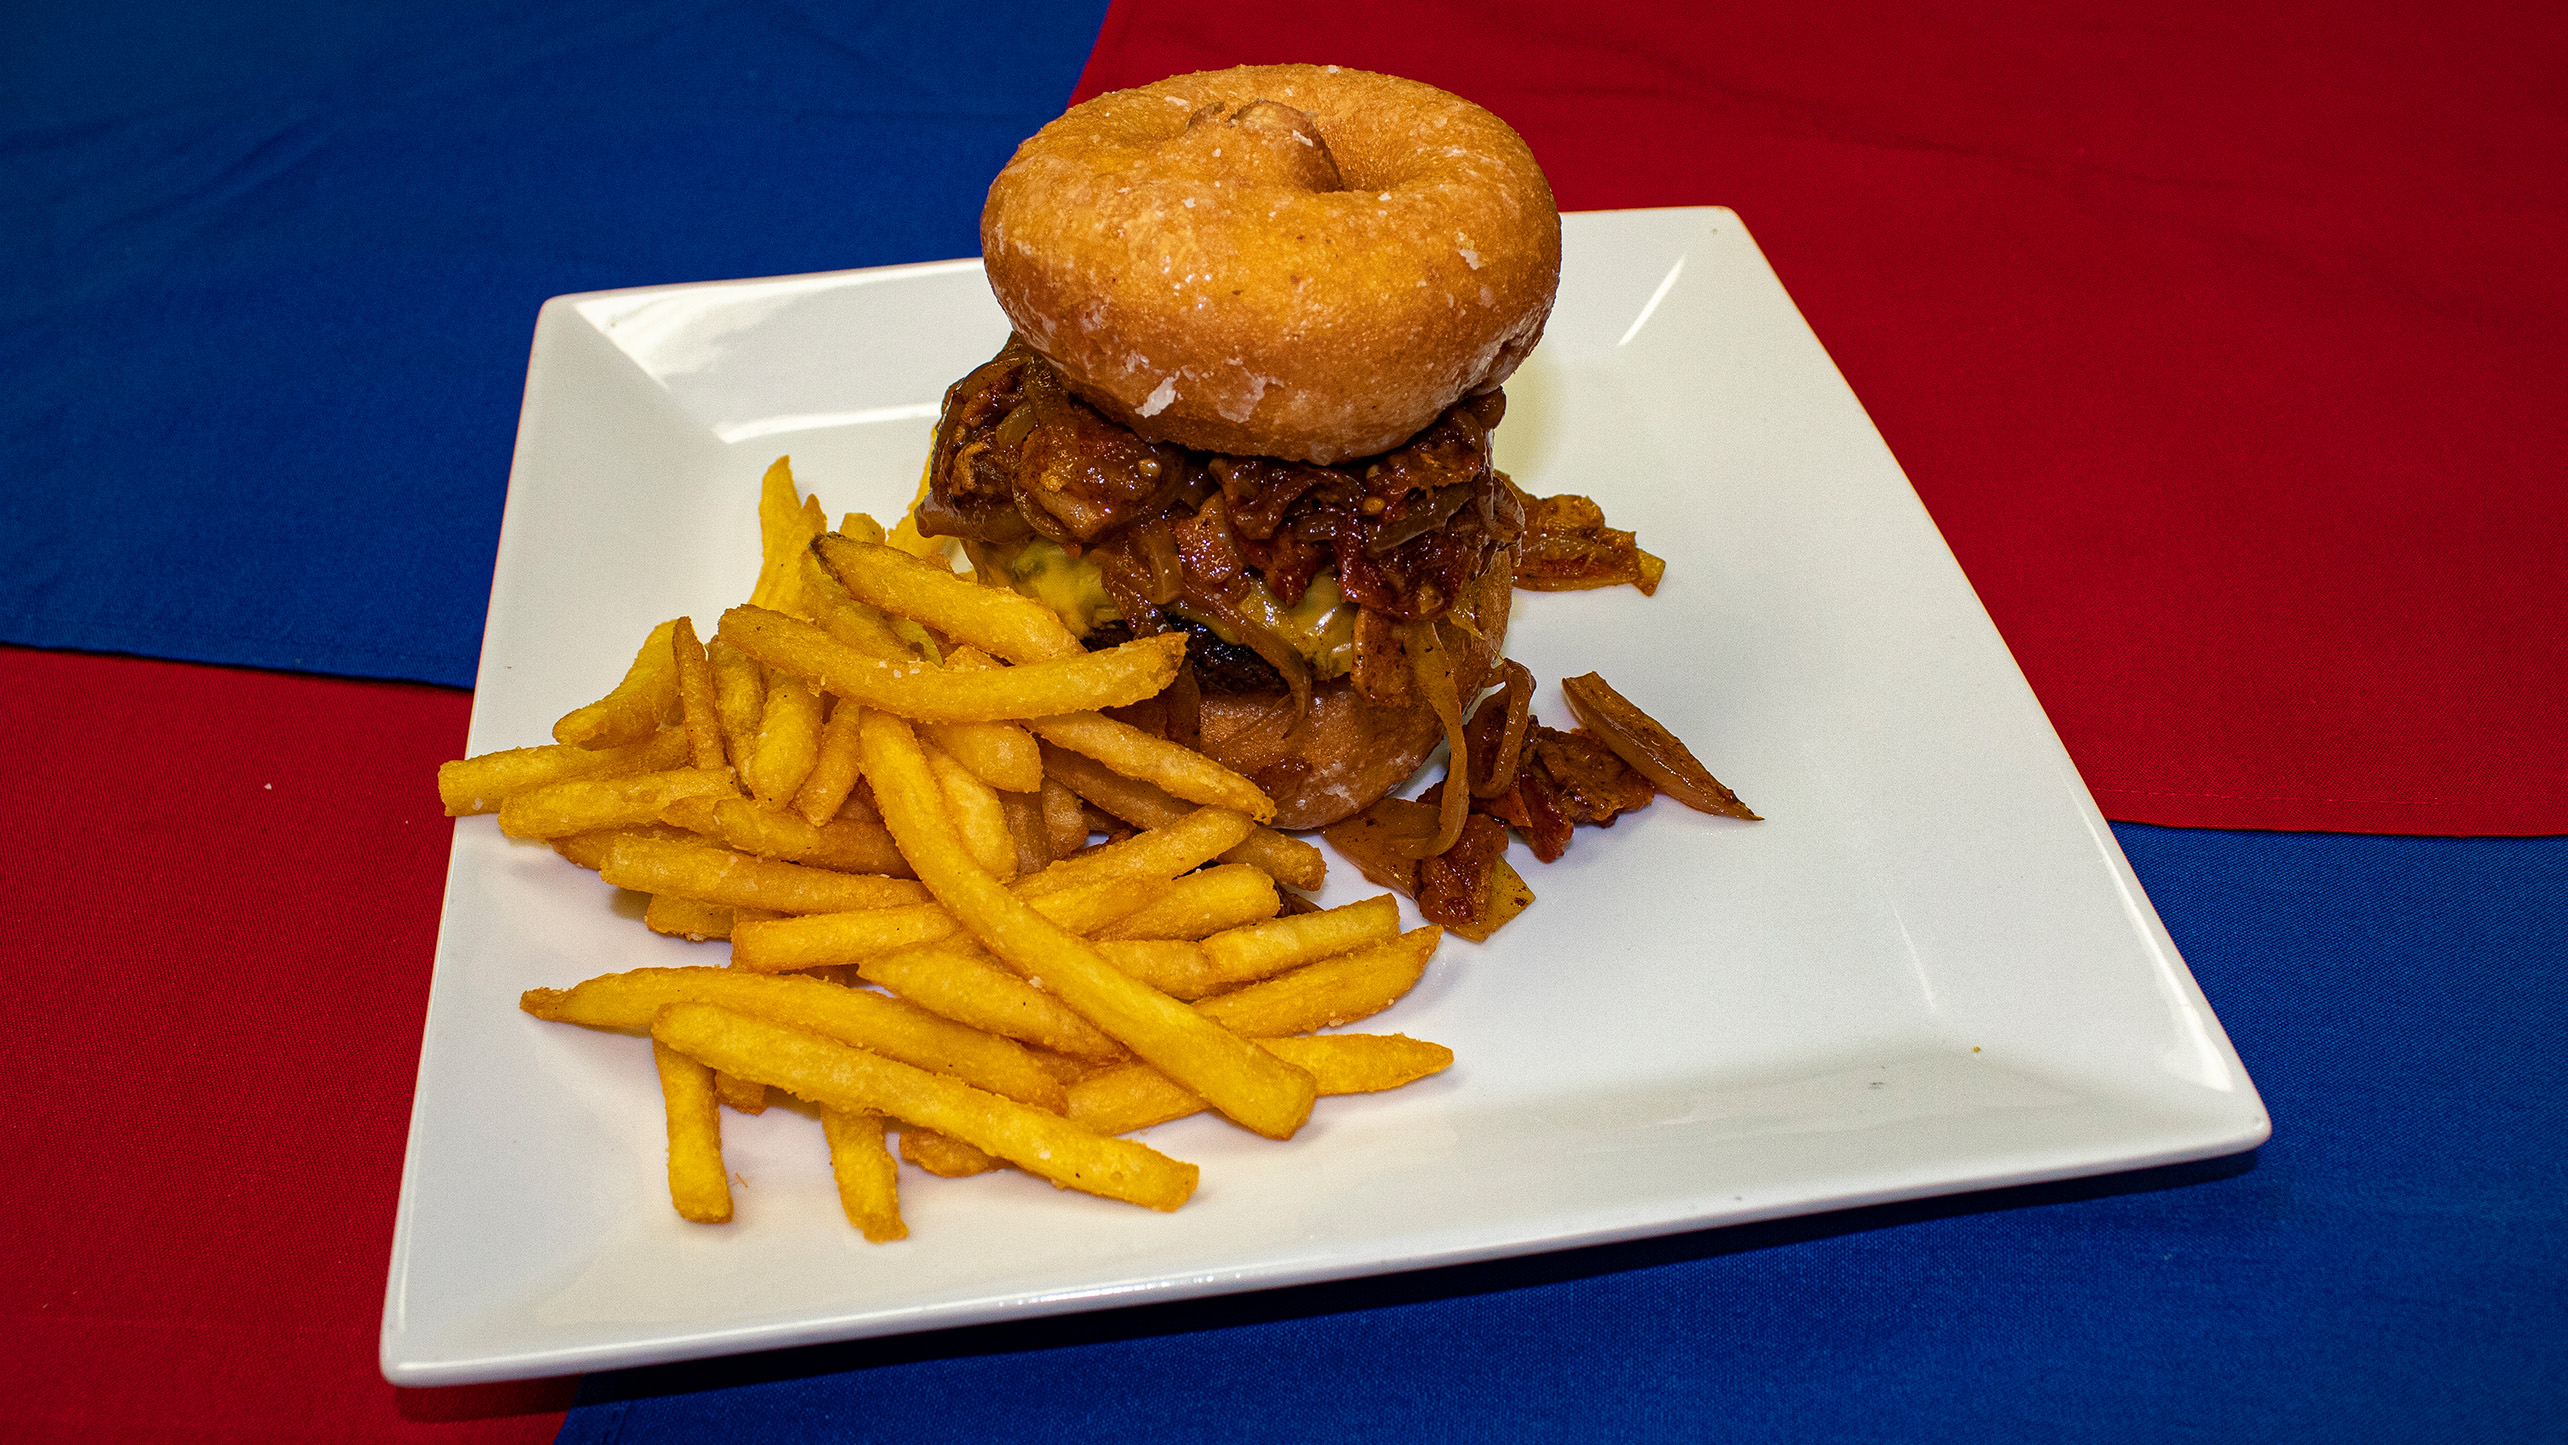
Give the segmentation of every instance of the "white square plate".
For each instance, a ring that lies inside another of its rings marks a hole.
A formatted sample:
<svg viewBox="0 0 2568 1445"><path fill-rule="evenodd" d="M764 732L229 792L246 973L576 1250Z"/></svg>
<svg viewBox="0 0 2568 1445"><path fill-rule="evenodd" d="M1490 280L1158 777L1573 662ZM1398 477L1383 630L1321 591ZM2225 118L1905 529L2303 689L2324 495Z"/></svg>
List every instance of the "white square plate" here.
<svg viewBox="0 0 2568 1445"><path fill-rule="evenodd" d="M1417 992L1367 1026L1453 1046L1452 1070L1392 1094L1323 1100L1299 1138L1279 1146L1201 1116L1151 1130L1151 1144L1203 1167L1195 1200L1169 1216L1061 1191L1015 1172L951 1182L904 1171L909 1242L871 1247L840 1216L817 1123L788 1108L724 1119L739 1215L727 1228L683 1224L666 1203L660 1106L645 1041L533 1021L514 1006L522 988L721 954L648 934L617 890L474 817L457 824L390 1272L381 1359L396 1384L433 1385L580 1371L1322 1280L2213 1156L2254 1146L2270 1132L2259 1098L2009 655L1886 447L1733 213L1696 209L1569 216L1561 293L1545 342L1510 386L1499 463L1535 493L1582 492L1671 562L1662 590L1521 595L1510 650L1546 682L1596 669L1673 729L1770 821L1713 820L1664 801L1527 872L1542 901L1485 946L1449 941ZM473 714L473 752L543 741L555 716L611 687L645 630L682 611L706 626L753 578L755 479L779 451L829 507L895 515L910 498L942 388L997 349L1007 330L973 261L556 298L538 320ZM1327 901L1373 891L1341 864ZM1570 721L1549 684L1537 714Z"/></svg>

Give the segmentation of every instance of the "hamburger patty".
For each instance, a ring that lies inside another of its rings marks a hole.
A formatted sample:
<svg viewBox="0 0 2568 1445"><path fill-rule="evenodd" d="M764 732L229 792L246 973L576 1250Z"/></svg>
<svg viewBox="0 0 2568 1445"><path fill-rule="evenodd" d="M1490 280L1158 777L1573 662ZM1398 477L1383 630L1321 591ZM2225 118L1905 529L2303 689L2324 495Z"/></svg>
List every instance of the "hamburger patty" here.
<svg viewBox="0 0 2568 1445"><path fill-rule="evenodd" d="M1003 351L949 389L932 456L929 493L917 510L922 531L1002 548L1040 535L1098 563L1108 594L1136 634L1177 624L1173 609L1219 618L1243 597L1252 574L1283 607L1296 606L1321 570L1333 570L1344 595L1366 611L1404 622L1437 617L1525 523L1522 497L1490 463L1489 434L1506 407L1498 391L1461 400L1406 444L1380 456L1331 466L1202 453L1137 437L1069 392L1047 361L1013 337ZM1208 688L1214 675L1254 672L1199 642L1189 649Z"/></svg>

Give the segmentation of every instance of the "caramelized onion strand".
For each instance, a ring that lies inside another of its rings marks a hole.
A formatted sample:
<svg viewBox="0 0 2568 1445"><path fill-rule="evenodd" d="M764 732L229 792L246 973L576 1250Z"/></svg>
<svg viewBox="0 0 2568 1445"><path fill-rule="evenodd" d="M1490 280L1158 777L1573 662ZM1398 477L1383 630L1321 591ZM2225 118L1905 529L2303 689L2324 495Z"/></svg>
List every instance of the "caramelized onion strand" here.
<svg viewBox="0 0 2568 1445"><path fill-rule="evenodd" d="M1469 753L1462 719L1452 656L1432 618L1410 624L1408 646L1420 691L1444 725L1449 752L1446 780L1440 803L1439 825L1435 836L1415 856L1423 858L1443 854L1458 842L1470 810Z"/></svg>
<svg viewBox="0 0 2568 1445"><path fill-rule="evenodd" d="M1504 659L1501 665L1505 722L1501 740L1486 764L1488 776L1475 783L1470 791L1477 798L1495 797L1513 784L1521 764L1525 737L1531 721L1530 704L1534 681L1529 670L1513 659Z"/></svg>
<svg viewBox="0 0 2568 1445"><path fill-rule="evenodd" d="M1748 820L1759 817L1710 773L1676 737L1592 672L1562 681L1563 694L1582 724L1619 757L1673 799L1698 812Z"/></svg>

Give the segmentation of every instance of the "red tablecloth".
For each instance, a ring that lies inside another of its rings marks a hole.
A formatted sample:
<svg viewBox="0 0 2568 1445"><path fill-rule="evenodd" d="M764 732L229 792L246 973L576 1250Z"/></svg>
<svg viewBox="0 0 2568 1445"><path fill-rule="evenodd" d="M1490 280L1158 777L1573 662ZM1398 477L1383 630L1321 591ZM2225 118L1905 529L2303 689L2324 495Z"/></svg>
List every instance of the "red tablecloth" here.
<svg viewBox="0 0 2568 1445"><path fill-rule="evenodd" d="M2182 825L2427 833L2552 833L2568 820L2568 507L2559 490L2568 448L2568 109L2568 9L2497 2L2273 8L2230 4L1898 6L1847 0L1770 7L1650 0L1599 7L1510 1L1262 7L1114 0L1079 96L1193 70L1298 59L1388 71L1440 84L1490 107L1526 135L1567 209L1725 203L1739 211L1928 503L2109 818Z"/></svg>

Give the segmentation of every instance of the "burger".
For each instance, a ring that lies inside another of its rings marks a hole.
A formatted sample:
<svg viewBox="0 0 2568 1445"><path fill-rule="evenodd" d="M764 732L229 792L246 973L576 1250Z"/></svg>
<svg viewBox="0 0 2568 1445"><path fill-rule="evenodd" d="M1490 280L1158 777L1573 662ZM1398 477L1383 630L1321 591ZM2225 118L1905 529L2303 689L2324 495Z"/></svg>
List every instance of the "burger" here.
<svg viewBox="0 0 2568 1445"><path fill-rule="evenodd" d="M1279 827L1318 828L1362 811L1407 781L1441 739L1461 743L1460 711L1490 682L1503 650L1527 499L1491 461L1507 380L1540 338L1557 286L1561 231L1551 191L1521 138L1484 109L1420 83L1325 66L1266 66L1182 76L1085 102L1025 142L992 184L982 222L983 260L1014 335L946 394L915 520L926 536L957 538L982 577L1044 600L1090 647L1182 630L1189 662L1167 696L1166 730L1256 781L1276 802Z"/></svg>

